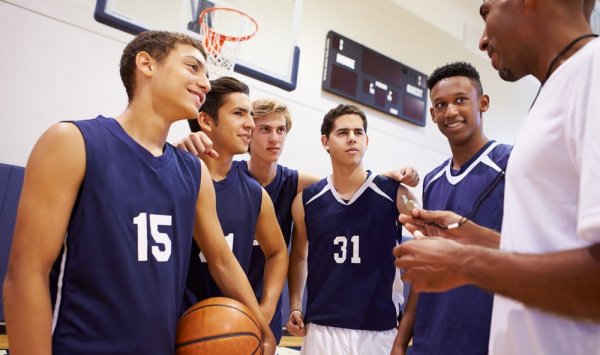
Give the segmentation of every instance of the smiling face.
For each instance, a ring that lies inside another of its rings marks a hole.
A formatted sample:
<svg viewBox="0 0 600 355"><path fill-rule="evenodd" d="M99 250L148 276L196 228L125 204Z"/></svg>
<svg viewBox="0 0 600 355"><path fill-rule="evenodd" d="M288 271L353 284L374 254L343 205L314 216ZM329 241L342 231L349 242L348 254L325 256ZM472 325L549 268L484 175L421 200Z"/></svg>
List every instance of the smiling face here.
<svg viewBox="0 0 600 355"><path fill-rule="evenodd" d="M271 163L277 162L283 149L287 135L286 126L286 119L283 113L274 112L255 119L255 128L252 133L252 137L250 145L250 153L253 159L259 159Z"/></svg>
<svg viewBox="0 0 600 355"><path fill-rule="evenodd" d="M360 164L368 145L368 139L364 127L364 123L361 117L356 114L345 114L335 118L330 134L327 136L322 134L322 142L323 146L329 153L333 162L343 165L356 165Z"/></svg>
<svg viewBox="0 0 600 355"><path fill-rule="evenodd" d="M487 95L479 95L477 88L471 79L461 76L456 76L443 79L436 83L430 91L432 105L430 112L434 123L436 123L441 133L446 136L450 144L456 146L466 144L475 139L479 139L483 137L482 121L481 113L487 111L489 104L489 99Z"/></svg>
<svg viewBox="0 0 600 355"><path fill-rule="evenodd" d="M206 75L206 62L201 52L196 48L190 45L178 44L162 61L149 64L149 68L152 73L151 87L153 92L153 105L163 111L164 117L173 117L180 119L196 117L199 109L204 102L207 94L210 89L210 84Z"/></svg>
<svg viewBox="0 0 600 355"><path fill-rule="evenodd" d="M209 137L213 141L214 149L218 151L220 155L229 155L242 154L247 152L250 141L251 133L255 126L252 116L252 104L247 94L239 92L226 94L222 105L218 109L218 118L217 122L205 112L201 112L200 122L202 129Z"/></svg>
<svg viewBox="0 0 600 355"><path fill-rule="evenodd" d="M493 67L498 71L501 78L507 81L516 81L530 73L535 57L535 43L528 40L528 31L532 25L532 20L527 18L527 13L523 0L484 0L480 8L480 14L485 23L485 27L479 42L479 49L488 53Z"/></svg>

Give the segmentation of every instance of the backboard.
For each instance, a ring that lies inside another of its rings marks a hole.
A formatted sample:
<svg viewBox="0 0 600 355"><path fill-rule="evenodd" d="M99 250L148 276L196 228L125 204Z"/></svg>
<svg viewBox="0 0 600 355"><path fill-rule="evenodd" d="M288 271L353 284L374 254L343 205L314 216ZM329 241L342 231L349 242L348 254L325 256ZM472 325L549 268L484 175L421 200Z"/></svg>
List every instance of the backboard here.
<svg viewBox="0 0 600 355"><path fill-rule="evenodd" d="M232 8L245 12L257 21L259 29L255 36L241 45L240 53L234 71L273 85L288 91L294 90L296 86L300 50L296 44L302 0L134 0L97 0L94 16L97 21L107 25L132 34L137 34L146 30L165 30L183 32L199 37L198 16L203 9L210 7L225 7Z"/></svg>

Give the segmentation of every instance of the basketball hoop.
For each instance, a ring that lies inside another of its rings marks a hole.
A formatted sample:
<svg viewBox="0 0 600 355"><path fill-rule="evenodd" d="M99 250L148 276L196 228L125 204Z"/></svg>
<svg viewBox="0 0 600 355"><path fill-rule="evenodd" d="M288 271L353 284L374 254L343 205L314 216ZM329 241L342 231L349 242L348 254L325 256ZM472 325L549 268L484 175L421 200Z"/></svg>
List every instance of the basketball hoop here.
<svg viewBox="0 0 600 355"><path fill-rule="evenodd" d="M207 53L207 60L209 74L212 79L231 74L234 65L238 56L241 42L246 41L253 37L258 30L258 24L252 17L237 9L217 7L212 7L203 10L199 16L200 34Z"/></svg>

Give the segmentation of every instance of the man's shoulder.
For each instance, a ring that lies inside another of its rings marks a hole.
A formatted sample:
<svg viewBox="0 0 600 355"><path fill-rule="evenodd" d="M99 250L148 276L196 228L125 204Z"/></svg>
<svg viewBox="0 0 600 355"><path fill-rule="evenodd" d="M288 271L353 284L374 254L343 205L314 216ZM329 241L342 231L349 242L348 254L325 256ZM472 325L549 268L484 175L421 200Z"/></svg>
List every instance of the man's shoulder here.
<svg viewBox="0 0 600 355"><path fill-rule="evenodd" d="M324 178L306 187L302 192L303 200L306 201L310 198L322 191L328 184L328 180L327 177Z"/></svg>
<svg viewBox="0 0 600 355"><path fill-rule="evenodd" d="M281 177L285 179L290 178L297 178L298 176L298 171L285 166L280 164L277 164L277 175L283 176Z"/></svg>
<svg viewBox="0 0 600 355"><path fill-rule="evenodd" d="M452 158L448 158L439 165L430 171L426 174L424 180L423 179L424 186L430 181L433 179L445 169L448 165Z"/></svg>
<svg viewBox="0 0 600 355"><path fill-rule="evenodd" d="M511 154L513 147L512 145L508 144L498 143L490 153L490 155L502 156L506 156Z"/></svg>
<svg viewBox="0 0 600 355"><path fill-rule="evenodd" d="M498 164L502 169L506 169L507 163L513 148L513 146L508 144L497 144L492 151L490 151L488 155L490 159Z"/></svg>
<svg viewBox="0 0 600 355"><path fill-rule="evenodd" d="M383 175L377 174L376 174L373 179L373 183L379 187L384 188L394 189L394 190L398 189L401 184L397 181L389 177Z"/></svg>

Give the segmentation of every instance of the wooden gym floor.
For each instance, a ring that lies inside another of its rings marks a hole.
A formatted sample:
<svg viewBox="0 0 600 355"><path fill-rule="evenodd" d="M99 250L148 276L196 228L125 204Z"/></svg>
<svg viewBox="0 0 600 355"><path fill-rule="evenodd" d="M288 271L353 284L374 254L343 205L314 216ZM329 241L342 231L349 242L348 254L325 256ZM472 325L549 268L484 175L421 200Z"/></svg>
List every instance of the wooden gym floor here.
<svg viewBox="0 0 600 355"><path fill-rule="evenodd" d="M286 335L284 335L281 340L279 347L299 350L302 344L302 337L297 337ZM8 340L6 334L0 333L0 350L5 350L9 349Z"/></svg>

